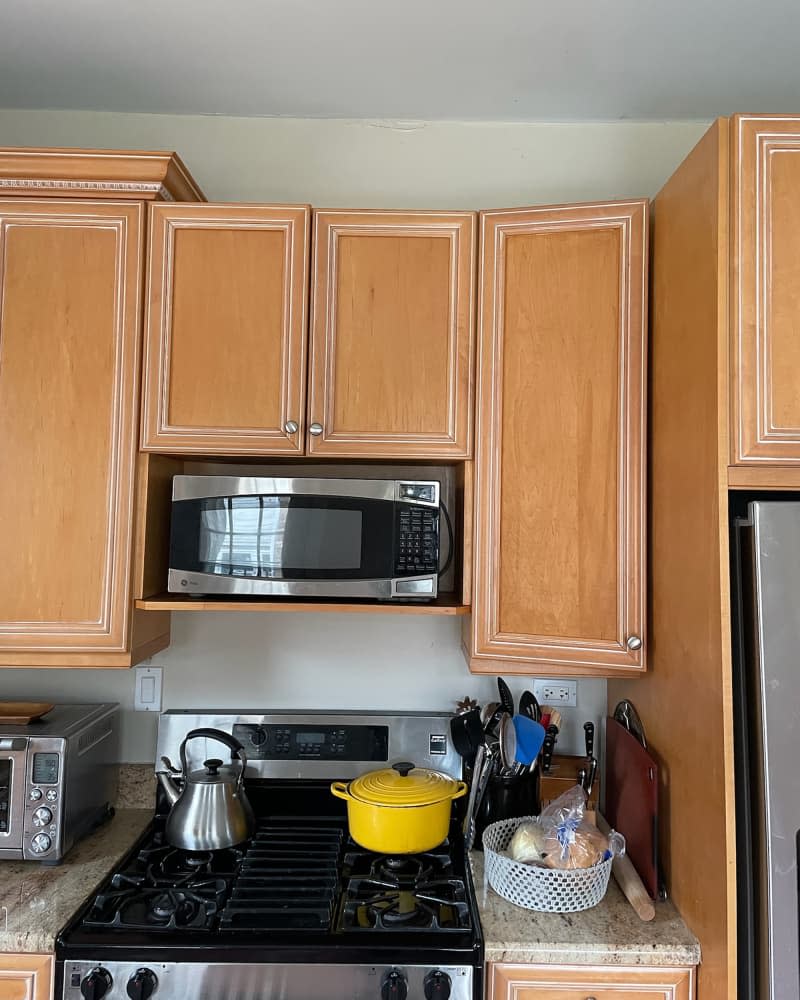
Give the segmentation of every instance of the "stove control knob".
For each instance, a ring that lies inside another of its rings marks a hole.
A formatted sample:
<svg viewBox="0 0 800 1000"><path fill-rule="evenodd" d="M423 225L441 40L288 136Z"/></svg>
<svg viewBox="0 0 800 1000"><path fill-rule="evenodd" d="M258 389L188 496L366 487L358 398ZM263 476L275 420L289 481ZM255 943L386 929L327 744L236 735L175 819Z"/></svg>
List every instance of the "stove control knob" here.
<svg viewBox="0 0 800 1000"><path fill-rule="evenodd" d="M97 967L90 972L82 981L80 987L81 993L86 1000L101 1000L108 992L111 988L113 980L109 972L105 969L101 967Z"/></svg>
<svg viewBox="0 0 800 1000"><path fill-rule="evenodd" d="M398 969L392 969L384 978L381 988L381 996L382 1000L406 1000L408 989L405 976Z"/></svg>
<svg viewBox="0 0 800 1000"><path fill-rule="evenodd" d="M448 1000L451 994L451 980L448 974L438 970L427 973L423 983L424 993L426 1000Z"/></svg>
<svg viewBox="0 0 800 1000"><path fill-rule="evenodd" d="M158 984L157 978L153 972L146 968L139 968L128 981L126 988L127 995L133 1000L148 1000L154 992Z"/></svg>

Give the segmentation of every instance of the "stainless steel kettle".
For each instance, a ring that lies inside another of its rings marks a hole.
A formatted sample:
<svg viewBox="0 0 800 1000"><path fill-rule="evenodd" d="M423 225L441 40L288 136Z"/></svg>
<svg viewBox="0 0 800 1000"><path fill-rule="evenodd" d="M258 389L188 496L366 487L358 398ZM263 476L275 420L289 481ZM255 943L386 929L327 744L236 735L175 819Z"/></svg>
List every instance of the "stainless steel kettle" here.
<svg viewBox="0 0 800 1000"><path fill-rule="evenodd" d="M188 732L180 747L181 770L175 769L169 759L161 757L171 773L158 772L158 778L172 806L166 822L165 836L170 845L190 851L210 851L232 847L249 838L255 830L255 819L243 787L243 778L246 766L246 756L242 744L234 737L222 731L209 728L200 728ZM232 760L231 765L224 765L222 760L213 758L204 761L203 769L189 772L185 747L190 740L201 737L217 740L230 748ZM177 786L173 775L183 777L182 789Z"/></svg>

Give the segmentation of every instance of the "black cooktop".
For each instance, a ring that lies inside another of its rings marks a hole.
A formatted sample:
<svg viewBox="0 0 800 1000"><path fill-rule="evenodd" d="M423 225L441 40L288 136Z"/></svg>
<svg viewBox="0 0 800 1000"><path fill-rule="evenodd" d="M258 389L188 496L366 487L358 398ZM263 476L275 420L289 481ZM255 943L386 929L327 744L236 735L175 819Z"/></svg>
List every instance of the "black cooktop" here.
<svg viewBox="0 0 800 1000"><path fill-rule="evenodd" d="M302 960L303 954L330 961L379 961L384 949L394 963L403 949L413 950L417 962L429 951L441 962L443 953L475 952L481 945L472 887L458 822L454 819L450 839L432 851L416 855L384 856L365 851L348 837L346 816L331 810L330 795L315 801L330 812L314 814L313 797L300 814L263 815L253 838L238 848L213 852L189 852L173 848L165 842L163 816L156 816L150 828L57 938L57 958L118 958L135 951L137 961L173 959L202 947L210 961L215 948L231 960L230 949L252 950L260 961Z"/></svg>

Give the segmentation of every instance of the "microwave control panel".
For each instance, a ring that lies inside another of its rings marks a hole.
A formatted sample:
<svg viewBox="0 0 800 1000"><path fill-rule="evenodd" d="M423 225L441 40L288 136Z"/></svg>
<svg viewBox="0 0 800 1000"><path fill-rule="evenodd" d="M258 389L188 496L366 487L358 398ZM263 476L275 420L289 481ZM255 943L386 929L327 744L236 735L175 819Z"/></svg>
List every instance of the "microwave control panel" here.
<svg viewBox="0 0 800 1000"><path fill-rule="evenodd" d="M369 761L384 762L388 760L388 726L377 725L279 724L235 724L233 728L233 736L241 742L249 760L310 760Z"/></svg>

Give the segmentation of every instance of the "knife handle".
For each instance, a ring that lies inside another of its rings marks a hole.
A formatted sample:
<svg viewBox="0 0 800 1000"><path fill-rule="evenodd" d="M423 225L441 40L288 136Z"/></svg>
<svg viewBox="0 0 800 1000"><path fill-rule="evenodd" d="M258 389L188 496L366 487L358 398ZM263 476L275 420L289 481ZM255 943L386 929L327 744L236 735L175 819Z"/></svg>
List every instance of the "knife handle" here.
<svg viewBox="0 0 800 1000"><path fill-rule="evenodd" d="M594 723L588 720L584 725L586 755L587 759L591 759L593 755L594 743Z"/></svg>
<svg viewBox="0 0 800 1000"><path fill-rule="evenodd" d="M552 725L547 727L547 733L544 740L542 750L542 769L544 773L549 773L551 765L558 730L556 726Z"/></svg>

